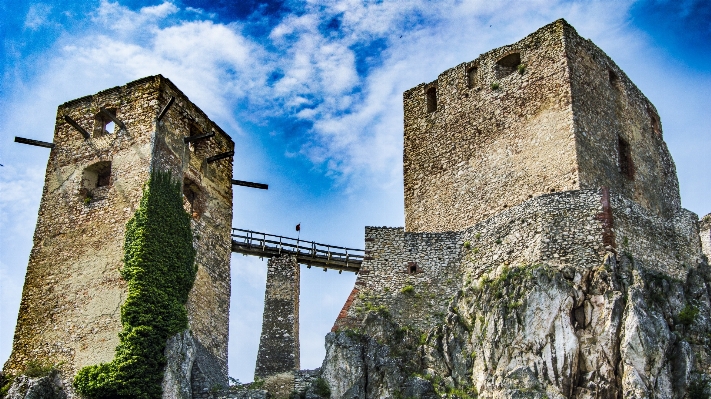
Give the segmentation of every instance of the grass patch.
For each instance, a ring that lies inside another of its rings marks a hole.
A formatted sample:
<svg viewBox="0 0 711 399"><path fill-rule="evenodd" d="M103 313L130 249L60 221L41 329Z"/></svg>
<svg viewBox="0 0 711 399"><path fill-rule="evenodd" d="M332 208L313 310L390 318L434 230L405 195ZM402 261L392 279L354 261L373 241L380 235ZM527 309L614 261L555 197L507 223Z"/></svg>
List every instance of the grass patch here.
<svg viewBox="0 0 711 399"><path fill-rule="evenodd" d="M410 285L405 285L400 291L401 293L406 294L410 294L414 293L414 286Z"/></svg>

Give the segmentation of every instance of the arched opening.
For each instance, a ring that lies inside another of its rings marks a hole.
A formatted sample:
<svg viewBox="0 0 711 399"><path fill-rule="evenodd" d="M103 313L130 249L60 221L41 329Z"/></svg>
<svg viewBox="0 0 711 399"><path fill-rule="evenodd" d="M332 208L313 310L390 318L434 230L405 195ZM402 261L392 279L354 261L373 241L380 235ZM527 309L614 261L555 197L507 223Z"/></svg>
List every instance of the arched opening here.
<svg viewBox="0 0 711 399"><path fill-rule="evenodd" d="M505 56L497 61L495 70L497 79L500 79L513 73L517 70L517 67L521 64L521 60L520 53L512 53Z"/></svg>
<svg viewBox="0 0 711 399"><path fill-rule="evenodd" d="M426 94L426 98L427 112L429 113L433 112L437 110L437 94L436 87L431 87L427 89Z"/></svg>

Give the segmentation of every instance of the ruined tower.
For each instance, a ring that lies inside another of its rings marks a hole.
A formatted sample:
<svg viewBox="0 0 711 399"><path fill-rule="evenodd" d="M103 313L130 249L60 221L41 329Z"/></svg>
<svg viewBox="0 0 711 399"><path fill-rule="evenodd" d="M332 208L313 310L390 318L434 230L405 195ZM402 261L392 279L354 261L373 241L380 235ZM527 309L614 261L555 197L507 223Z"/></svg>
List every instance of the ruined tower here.
<svg viewBox="0 0 711 399"><path fill-rule="evenodd" d="M189 323L195 342L194 375L210 376L214 383L225 383L227 378L227 350L230 286L230 233L232 214L232 167L233 141L169 80L158 74L65 103L58 107L53 144L47 165L45 181L11 354L4 368L7 373L20 373L30 361L58 364L66 381L84 366L111 361L121 328L120 307L126 295L126 285L119 275L122 264L125 226L137 208L151 171L169 171L183 182L184 208L191 214L197 269L197 276L187 304Z"/></svg>
<svg viewBox="0 0 711 399"><path fill-rule="evenodd" d="M461 230L531 198L546 193L606 187L629 198L659 216L669 217L681 208L675 167L662 137L661 123L655 108L614 62L592 42L583 38L562 19L544 27L513 44L497 48L441 73L435 81L418 85L404 93L404 172L406 231L431 232Z"/></svg>
<svg viewBox="0 0 711 399"><path fill-rule="evenodd" d="M337 399L366 391L365 397L438 397L463 392L472 397L683 397L694 388L707 391L711 306L709 300L709 220L682 208L674 163L663 140L660 119L653 105L602 50L578 34L565 20L557 20L513 44L500 47L443 72L437 79L404 92L404 164L405 228L365 227L365 255L354 287L326 341L327 355L320 373Z"/></svg>

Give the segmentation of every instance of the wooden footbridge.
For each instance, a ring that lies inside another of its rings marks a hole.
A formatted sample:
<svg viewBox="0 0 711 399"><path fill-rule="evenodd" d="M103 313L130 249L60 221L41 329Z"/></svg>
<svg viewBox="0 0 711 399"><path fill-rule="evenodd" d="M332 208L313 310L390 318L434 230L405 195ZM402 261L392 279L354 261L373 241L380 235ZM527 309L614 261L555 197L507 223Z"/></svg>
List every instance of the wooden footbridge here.
<svg viewBox="0 0 711 399"><path fill-rule="evenodd" d="M364 256L364 250L330 245L275 235L248 230L232 228L232 252L268 258L284 255L294 255L298 263L306 265L310 268L312 266L323 268L324 270L331 269L341 271L359 272Z"/></svg>

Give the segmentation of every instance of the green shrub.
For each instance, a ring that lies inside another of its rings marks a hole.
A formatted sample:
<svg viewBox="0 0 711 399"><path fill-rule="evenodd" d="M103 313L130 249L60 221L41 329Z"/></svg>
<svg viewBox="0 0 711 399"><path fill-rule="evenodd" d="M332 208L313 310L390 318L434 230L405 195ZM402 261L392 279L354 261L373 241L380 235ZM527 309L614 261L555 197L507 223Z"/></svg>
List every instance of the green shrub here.
<svg viewBox="0 0 711 399"><path fill-rule="evenodd" d="M699 313L699 309L691 304L687 304L678 315L678 321L684 325L692 325Z"/></svg>
<svg viewBox="0 0 711 399"><path fill-rule="evenodd" d="M524 63L517 65L517 70L519 74L523 75L525 72L526 68L526 64L522 64Z"/></svg>
<svg viewBox="0 0 711 399"><path fill-rule="evenodd" d="M400 291L401 293L406 294L413 293L414 291L414 287L411 285L405 285Z"/></svg>
<svg viewBox="0 0 711 399"><path fill-rule="evenodd" d="M463 248L470 249L471 245L470 241L465 241L463 245L465 247Z"/></svg>
<svg viewBox="0 0 711 399"><path fill-rule="evenodd" d="M5 374L4 372L0 371L0 398L4 398L11 387L14 380L14 376L9 374Z"/></svg>
<svg viewBox="0 0 711 399"><path fill-rule="evenodd" d="M312 383L313 392L318 395L324 398L331 398L331 392L330 388L328 384L324 379L319 377Z"/></svg>
<svg viewBox="0 0 711 399"><path fill-rule="evenodd" d="M492 82L490 86L491 90L498 90L499 88L500 87L498 82Z"/></svg>
<svg viewBox="0 0 711 399"><path fill-rule="evenodd" d="M128 295L120 310L123 329L119 334L119 341L113 362L83 367L74 378L74 385L78 392L89 398L113 399L134 398L146 399L161 398L163 372L166 362L164 351L167 338L189 327L185 305L196 275L195 254L189 216L183 208L180 182L174 181L170 173L154 172L145 187L139 208L126 226L124 249L124 266L121 272L122 278L127 281Z"/></svg>
<svg viewBox="0 0 711 399"><path fill-rule="evenodd" d="M708 387L708 382L701 379L698 379L689 384L687 395L688 399L709 399L710 396L706 393L707 385Z"/></svg>

